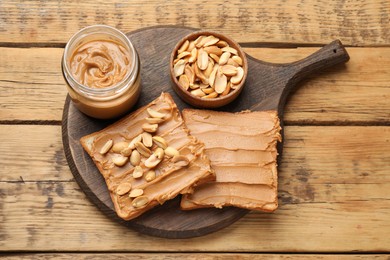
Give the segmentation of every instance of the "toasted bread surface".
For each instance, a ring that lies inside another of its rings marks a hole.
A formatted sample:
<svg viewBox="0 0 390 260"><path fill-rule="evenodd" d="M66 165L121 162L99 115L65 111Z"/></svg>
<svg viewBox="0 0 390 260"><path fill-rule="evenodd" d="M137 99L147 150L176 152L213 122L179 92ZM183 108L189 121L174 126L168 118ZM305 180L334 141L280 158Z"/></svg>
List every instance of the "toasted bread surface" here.
<svg viewBox="0 0 390 260"><path fill-rule="evenodd" d="M184 195L181 201L181 208L186 210L207 207L215 207L234 206L254 210L258 210L270 212L275 210L278 206L277 193L277 142L281 141L280 124L276 111L245 111L238 113L221 112L205 110L185 109L183 113L183 118L191 134L204 143L206 154L210 159L212 167L216 174L216 182L203 184L196 187L193 193Z"/></svg>
<svg viewBox="0 0 390 260"><path fill-rule="evenodd" d="M91 157L105 180L118 216L126 220L133 219L151 208L177 196L181 193L192 192L194 186L207 182L215 180L215 175L210 166L210 162L204 152L204 144L189 134L179 111L171 96L165 92L159 97L147 105L135 111L122 119L102 130L82 137L80 141L84 149ZM146 147L145 137L147 130L151 136L163 138L166 144L178 151L180 156L172 157L165 152L160 162L154 167L149 163L155 159L158 149L163 150L167 147L160 148L154 140L151 147ZM137 151L140 155L140 160L137 165L131 164L136 161L131 159L133 151ZM155 132L148 130L156 122L151 123L146 119L155 118L158 126ZM149 179L145 177L149 171L154 171L155 178ZM144 145L145 147L135 147L131 145L133 141ZM163 114L162 120L158 118ZM141 171L141 175L136 173Z"/></svg>

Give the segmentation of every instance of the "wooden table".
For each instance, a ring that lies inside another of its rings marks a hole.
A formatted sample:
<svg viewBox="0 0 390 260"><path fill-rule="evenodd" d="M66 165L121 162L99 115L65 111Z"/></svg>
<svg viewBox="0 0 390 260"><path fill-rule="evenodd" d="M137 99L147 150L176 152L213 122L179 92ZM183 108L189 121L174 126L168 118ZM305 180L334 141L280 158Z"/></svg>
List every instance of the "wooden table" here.
<svg viewBox="0 0 390 260"><path fill-rule="evenodd" d="M340 259L375 257L388 260L390 252L390 2L381 0L337 1L274 1L270 0L206 1L135 1L18 1L2 0L0 5L0 250L8 259L43 257L60 259L122 257L155 258L188 257L195 259L222 257L299 259L303 256L309 258ZM60 62L65 44L71 35L81 28L89 25L102 23L116 27L126 32L149 26L169 24L214 30L229 35L242 44L247 53L261 60L275 62L291 62L302 58L335 39L340 39L347 48L351 58L347 64L337 66L315 75L301 83L285 108L285 148L279 171L279 209L273 214L252 212L225 229L202 237L176 240L152 237L134 232L109 219L90 202L73 178L65 158L61 138L61 117L67 92L61 73Z"/></svg>

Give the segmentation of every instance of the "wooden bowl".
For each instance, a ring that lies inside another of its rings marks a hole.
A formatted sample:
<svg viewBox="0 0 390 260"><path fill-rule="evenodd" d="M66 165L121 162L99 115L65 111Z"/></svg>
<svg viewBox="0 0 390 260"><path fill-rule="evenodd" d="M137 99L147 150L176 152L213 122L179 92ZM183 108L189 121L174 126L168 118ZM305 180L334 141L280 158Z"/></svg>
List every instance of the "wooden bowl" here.
<svg viewBox="0 0 390 260"><path fill-rule="evenodd" d="M230 38L224 35L215 32L205 31L197 31L186 36L179 41L174 48L171 54L170 59L170 74L172 82L173 82L172 87L179 96L186 102L191 105L195 107L202 108L215 108L220 107L226 105L231 102L238 97L244 87L247 76L248 70L248 64L246 56L244 52L237 42ZM230 93L224 96L220 96L215 98L201 98L192 94L188 91L183 88L179 83L178 79L174 76L174 60L176 59L178 50L186 40L192 41L196 39L202 35L208 36L212 35L228 43L230 47L234 48L238 51L238 55L242 60L242 67L244 71L244 76L240 83L237 85L235 90L230 91Z"/></svg>

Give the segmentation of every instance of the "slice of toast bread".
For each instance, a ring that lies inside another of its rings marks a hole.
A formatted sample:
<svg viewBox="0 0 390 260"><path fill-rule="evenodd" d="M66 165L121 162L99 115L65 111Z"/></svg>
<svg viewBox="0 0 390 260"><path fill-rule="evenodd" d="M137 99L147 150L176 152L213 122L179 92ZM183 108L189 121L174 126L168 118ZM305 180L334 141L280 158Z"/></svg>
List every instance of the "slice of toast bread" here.
<svg viewBox="0 0 390 260"><path fill-rule="evenodd" d="M238 113L233 113L191 109L185 109L182 113L185 122L191 134L205 144L206 153L216 174L216 181L200 185L194 188L194 192L183 196L181 202L181 208L187 210L206 207L217 207L232 206L255 210L270 212L274 211L278 206L277 195L277 142L281 141L280 124L276 111L245 111Z"/></svg>
<svg viewBox="0 0 390 260"><path fill-rule="evenodd" d="M210 162L204 152L204 144L200 142L189 134L179 111L171 96L165 92L159 97L147 105L137 110L115 123L102 130L83 137L80 141L84 149L91 157L105 180L118 216L125 220L133 219L151 208L177 196L178 194L192 191L192 186L215 180L215 175L210 166ZM160 143L153 139L151 145L150 138L160 137ZM161 160L156 166L150 162ZM137 152L141 160L137 162ZM153 133L153 128L157 126L157 130Z"/></svg>

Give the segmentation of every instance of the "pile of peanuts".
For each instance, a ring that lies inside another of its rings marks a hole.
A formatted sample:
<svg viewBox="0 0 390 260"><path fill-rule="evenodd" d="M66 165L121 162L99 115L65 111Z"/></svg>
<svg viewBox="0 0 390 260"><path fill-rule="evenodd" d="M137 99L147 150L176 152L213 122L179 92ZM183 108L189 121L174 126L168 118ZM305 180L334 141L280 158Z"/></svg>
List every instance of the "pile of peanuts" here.
<svg viewBox="0 0 390 260"><path fill-rule="evenodd" d="M174 75L178 80L180 86L193 95L202 98L217 98L221 96L225 96L236 89L238 85L242 81L244 74L242 57L240 57L237 50L229 46L227 42L220 39L212 35L202 35L192 41L186 40L180 47L175 58L173 67Z"/></svg>

